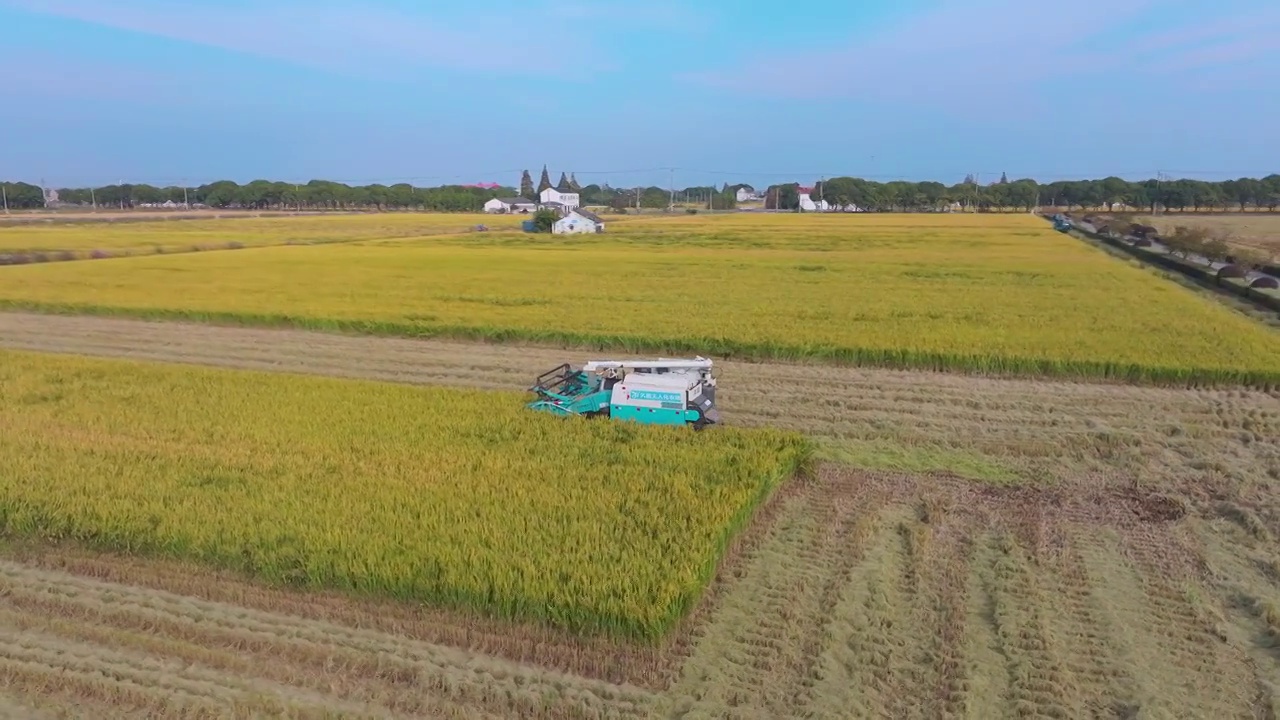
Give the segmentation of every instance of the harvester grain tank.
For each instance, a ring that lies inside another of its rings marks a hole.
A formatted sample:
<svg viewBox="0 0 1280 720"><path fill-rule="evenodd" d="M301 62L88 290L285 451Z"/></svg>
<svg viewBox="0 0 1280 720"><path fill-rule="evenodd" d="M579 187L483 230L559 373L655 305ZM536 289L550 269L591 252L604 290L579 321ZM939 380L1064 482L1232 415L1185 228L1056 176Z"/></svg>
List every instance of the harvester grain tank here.
<svg viewBox="0 0 1280 720"><path fill-rule="evenodd" d="M530 389L538 397L528 404L528 408L560 415L604 416L619 420L648 424L690 426L698 430L721 421L716 405L716 380L712 373L713 361L700 357L692 359L622 360L591 360L578 369L564 364L541 374Z"/></svg>

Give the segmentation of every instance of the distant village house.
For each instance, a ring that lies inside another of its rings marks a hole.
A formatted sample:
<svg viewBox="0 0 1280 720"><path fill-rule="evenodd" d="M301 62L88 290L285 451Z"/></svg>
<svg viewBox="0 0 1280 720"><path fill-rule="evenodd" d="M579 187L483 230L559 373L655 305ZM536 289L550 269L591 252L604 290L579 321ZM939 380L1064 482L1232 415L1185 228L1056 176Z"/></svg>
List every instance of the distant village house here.
<svg viewBox="0 0 1280 720"><path fill-rule="evenodd" d="M604 232L605 223L600 217L589 211L575 207L567 209L565 215L553 224L552 229L553 234L569 234L600 233Z"/></svg>
<svg viewBox="0 0 1280 720"><path fill-rule="evenodd" d="M854 203L842 205L831 203L824 199L813 200L814 187L797 186L796 190L797 194L798 209L804 212L863 212L863 209Z"/></svg>
<svg viewBox="0 0 1280 720"><path fill-rule="evenodd" d="M580 195L576 192L562 192L553 187L543 189L539 196L539 200L544 207L555 205L559 205L569 208L577 208L580 204Z"/></svg>
<svg viewBox="0 0 1280 720"><path fill-rule="evenodd" d="M797 187L800 210L811 212L819 211L824 212L830 210L832 206L824 199L815 202L811 196L815 188L807 187Z"/></svg>
<svg viewBox="0 0 1280 720"><path fill-rule="evenodd" d="M490 213L531 213L535 211L537 206L533 201L522 197L515 198L495 198L491 199L484 204L484 211Z"/></svg>

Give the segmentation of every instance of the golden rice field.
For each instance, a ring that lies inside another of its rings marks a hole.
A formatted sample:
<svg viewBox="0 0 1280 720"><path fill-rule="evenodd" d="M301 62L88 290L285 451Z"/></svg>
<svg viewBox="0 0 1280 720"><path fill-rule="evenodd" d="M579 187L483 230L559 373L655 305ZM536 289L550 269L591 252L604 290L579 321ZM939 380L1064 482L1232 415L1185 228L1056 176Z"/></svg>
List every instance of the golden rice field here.
<svg viewBox="0 0 1280 720"><path fill-rule="evenodd" d="M110 255L163 253L293 244L317 244L381 238L399 238L467 232L476 225L484 224L493 229L519 229L521 217L479 214L415 213L381 213L377 214L351 214L151 220L143 222L113 222L66 224L0 224L0 253L69 253L79 258L95 251Z"/></svg>
<svg viewBox="0 0 1280 720"><path fill-rule="evenodd" d="M784 477L804 463L809 445L793 432L720 428L714 433L558 418L526 411L520 394L402 385L0 351L0 455L7 465L0 477L0 518L5 536L76 542L102 549L203 562L278 583L335 589L469 609L576 630L655 639L696 604L730 538Z"/></svg>
<svg viewBox="0 0 1280 720"><path fill-rule="evenodd" d="M1222 381L1269 385L1280 382L1280 335L1204 296L1051 230L1045 221L1025 215L696 216L613 223L606 234L574 237L498 232L82 262L4 268L0 307L269 324L404 335L554 342L638 352L693 352L724 357L806 358L890 366L1167 381ZM351 224L382 222L377 216L350 220Z"/></svg>

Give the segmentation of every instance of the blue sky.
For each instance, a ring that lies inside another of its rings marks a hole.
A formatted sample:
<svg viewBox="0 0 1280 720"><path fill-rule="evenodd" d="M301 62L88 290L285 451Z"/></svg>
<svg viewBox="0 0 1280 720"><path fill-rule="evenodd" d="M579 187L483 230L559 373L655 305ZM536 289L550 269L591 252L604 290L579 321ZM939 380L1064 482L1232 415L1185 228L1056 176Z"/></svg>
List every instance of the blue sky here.
<svg viewBox="0 0 1280 720"><path fill-rule="evenodd" d="M0 59L9 70L0 89L0 176L57 185L124 182L196 184L222 178L437 183L494 181L515 184L520 169L573 170L581 182L667 184L674 166L676 184L802 182L836 174L958 182L968 172L1053 179L1103 175L1148 176L1157 171L1213 179L1280 172L1280 85L1280 3L1275 0L855 0L810 0L792 5L774 0L490 0L481 4L391 0L186 0L0 0Z"/></svg>

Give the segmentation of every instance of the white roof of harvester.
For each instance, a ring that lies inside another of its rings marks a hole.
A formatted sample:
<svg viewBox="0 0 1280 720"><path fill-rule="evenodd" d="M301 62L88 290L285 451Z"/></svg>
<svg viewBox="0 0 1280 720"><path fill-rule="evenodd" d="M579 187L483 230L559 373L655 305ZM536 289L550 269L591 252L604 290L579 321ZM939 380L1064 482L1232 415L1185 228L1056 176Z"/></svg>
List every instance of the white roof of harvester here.
<svg viewBox="0 0 1280 720"><path fill-rule="evenodd" d="M687 389L693 384L700 382L696 376L676 373L666 374L634 373L628 375L620 384L624 389L645 389L656 388L682 391Z"/></svg>
<svg viewBox="0 0 1280 720"><path fill-rule="evenodd" d="M684 359L632 360L607 360L591 361L584 364L583 370L587 372L610 368L639 369L710 369L712 365L712 360L699 357L692 360Z"/></svg>

